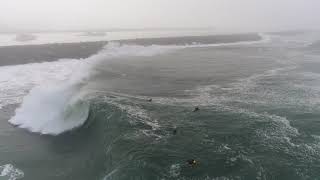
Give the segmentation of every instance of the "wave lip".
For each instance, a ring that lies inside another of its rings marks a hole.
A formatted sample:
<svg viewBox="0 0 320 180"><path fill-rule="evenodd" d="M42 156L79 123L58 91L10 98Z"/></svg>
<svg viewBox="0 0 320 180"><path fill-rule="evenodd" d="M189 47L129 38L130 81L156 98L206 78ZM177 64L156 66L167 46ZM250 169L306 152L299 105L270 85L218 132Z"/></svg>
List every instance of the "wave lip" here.
<svg viewBox="0 0 320 180"><path fill-rule="evenodd" d="M59 134L65 131L73 129L83 124L87 118L89 113L89 106L86 102L82 101L83 92L81 90L87 82L90 75L88 71L91 67L90 64L84 61L75 66L71 65L70 69L65 67L59 70L63 72L67 70L68 74L63 73L61 78L58 70L55 69L54 73L46 77L47 83L46 81L42 81L31 89L29 93L23 98L23 101L20 107L16 109L15 115L9 120L9 122L22 128L28 129L32 132L38 132L42 134L50 134L54 135ZM52 70L49 62L43 65L48 66L48 70ZM66 66L71 64L60 61L61 64ZM29 76L32 77L37 78L37 76ZM55 77L52 79L51 75ZM44 70L45 66L41 69ZM59 66L55 67L59 69ZM41 79L45 79L43 76ZM33 81L32 79L27 81Z"/></svg>
<svg viewBox="0 0 320 180"><path fill-rule="evenodd" d="M80 96L77 95L77 91L79 91L80 85L63 85L62 87L52 86L40 86L33 89L24 99L22 106L16 110L16 115L8 121L9 122L22 128L26 128L32 132L39 132L43 134L59 134L67 130L72 129L81 125L85 122L88 116L89 112L89 105L85 102L81 101Z"/></svg>
<svg viewBox="0 0 320 180"><path fill-rule="evenodd" d="M100 63L98 62L119 57L134 56L151 56L167 52L169 50L175 49L175 47L153 46L143 47L145 46L131 45L121 45L117 43L110 43L101 52L86 59L81 60L78 67L70 67L74 69L69 75L64 77L65 79L54 80L50 82L50 77L48 77L48 82L41 82L30 91L29 94L25 96L21 105L16 111L14 116L8 121L16 126L30 130L28 131L44 134L56 135L73 129L79 127L84 124L88 117L90 107L88 100L84 98L88 93L85 88L91 77L95 73L95 68ZM50 66L50 63L45 64Z"/></svg>

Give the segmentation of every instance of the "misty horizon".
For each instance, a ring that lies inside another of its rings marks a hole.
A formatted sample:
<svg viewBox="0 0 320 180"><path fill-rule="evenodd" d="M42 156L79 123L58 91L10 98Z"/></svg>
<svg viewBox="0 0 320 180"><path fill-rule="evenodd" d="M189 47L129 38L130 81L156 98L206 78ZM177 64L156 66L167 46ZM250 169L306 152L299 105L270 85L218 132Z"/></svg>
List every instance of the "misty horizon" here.
<svg viewBox="0 0 320 180"><path fill-rule="evenodd" d="M160 31L158 32L165 31L178 31L176 32L182 31L180 32L189 31L206 31L214 33L224 34L253 33L275 33L286 32L290 33L291 32L310 32L314 31L315 32L320 31L320 29L283 29L267 31L234 31L225 31L213 28L199 27L166 27L150 28L147 27L143 28L111 28L81 29L26 29L28 30L22 29L0 29L0 33L7 34L22 34L27 33L25 34L40 33L58 33L79 32L129 32L142 31L140 32L146 31L150 32L155 31Z"/></svg>
<svg viewBox="0 0 320 180"><path fill-rule="evenodd" d="M229 0L204 0L200 2L193 0L178 0L176 1L162 0L145 1L147 0L125 1L120 2L113 0L104 1L100 0L73 0L65 1L59 0L55 1L31 0L27 1L11 0L6 0L1 2L0 11L0 32L28 32L51 31L76 31L127 30L139 30L176 29L180 30L185 29L202 29L207 28L219 31L236 32L269 32L308 29L315 30L320 28L320 23L314 21L314 18L320 15L316 7L319 7L320 2L315 0L304 1L296 0L284 0L280 1L272 0L245 0L240 2L236 2Z"/></svg>
<svg viewBox="0 0 320 180"><path fill-rule="evenodd" d="M217 30L213 27L151 27L131 28L119 27L121 28L114 27L110 27L112 28L84 28L64 29L0 29L0 32L5 33L32 33L51 32L106 32L125 31L172 31L179 30L177 31L196 30L214 31Z"/></svg>
<svg viewBox="0 0 320 180"><path fill-rule="evenodd" d="M111 0L0 0L0 180L7 180L172 180L231 180L238 179L285 180L320 179L320 21L319 0Z"/></svg>

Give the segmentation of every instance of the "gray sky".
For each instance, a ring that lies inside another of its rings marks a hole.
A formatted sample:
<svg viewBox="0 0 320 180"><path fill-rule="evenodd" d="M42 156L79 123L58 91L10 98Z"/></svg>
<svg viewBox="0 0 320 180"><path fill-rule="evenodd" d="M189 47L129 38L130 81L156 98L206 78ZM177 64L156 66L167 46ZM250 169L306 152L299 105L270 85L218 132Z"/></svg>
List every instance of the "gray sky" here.
<svg viewBox="0 0 320 180"><path fill-rule="evenodd" d="M1 30L12 29L53 29L57 30L76 29L115 28L147 28L170 27L212 27L237 31L265 31L291 29L320 28L320 0L1 0L0 5L0 26Z"/></svg>

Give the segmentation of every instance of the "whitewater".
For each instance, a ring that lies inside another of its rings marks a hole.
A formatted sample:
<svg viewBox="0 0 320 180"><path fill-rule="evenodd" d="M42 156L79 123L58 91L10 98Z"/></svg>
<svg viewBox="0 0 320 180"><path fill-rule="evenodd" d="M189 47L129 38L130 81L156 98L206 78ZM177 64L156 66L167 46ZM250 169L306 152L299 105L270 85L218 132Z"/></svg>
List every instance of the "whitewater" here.
<svg viewBox="0 0 320 180"><path fill-rule="evenodd" d="M3 100L1 106L22 102L21 107L16 110L16 115L9 120L9 122L22 128L26 128L33 132L38 132L44 134L59 134L67 130L71 130L83 124L87 119L89 111L89 106L86 102L85 96L86 96L85 86L94 72L98 62L123 56L150 56L173 49L175 47L168 47L152 46L148 47L138 46L121 46L116 43L112 43L104 48L101 52L86 59L75 60L73 59L63 59L56 62L35 64L20 65L11 67L3 67L2 69L4 74L2 82L6 82L6 84L2 83L3 86L2 91L4 92L1 98ZM10 79L15 74L17 78L12 81L7 81L9 75ZM6 94L14 91L15 94ZM23 100L21 101L22 96Z"/></svg>
<svg viewBox="0 0 320 180"><path fill-rule="evenodd" d="M37 63L22 65L2 67L3 76L2 77L2 94L0 107L12 104L22 103L20 107L16 110L15 116L10 119L9 122L22 128L28 129L32 132L37 132L43 134L49 134L56 135L68 130L71 130L82 125L88 117L89 109L88 99L84 99L88 95L85 89L86 84L95 73L96 68L100 62L121 57L148 56L152 56L180 49L196 47L213 47L239 45L243 45L255 43L262 43L268 41L268 37L262 36L261 41L212 44L195 44L183 46L165 46L153 45L149 46L129 45L121 45L116 42L106 45L103 50L88 58L84 59L62 59L52 62ZM16 77L12 82L11 77Z"/></svg>
<svg viewBox="0 0 320 180"><path fill-rule="evenodd" d="M0 177L11 180L20 179L175 179L313 179L319 178L320 137L318 125L320 103L319 38L319 32L305 32L300 34L259 34L260 40L236 41L229 42L231 38L242 39L256 36L221 36L218 43L204 44L207 38L195 37L165 38L145 40L109 42L95 54L78 59L67 58L5 66L0 66L0 155ZM197 159L199 166L192 167L187 164L188 159ZM199 107L200 111L192 112L195 107ZM175 45L173 41L180 42Z"/></svg>

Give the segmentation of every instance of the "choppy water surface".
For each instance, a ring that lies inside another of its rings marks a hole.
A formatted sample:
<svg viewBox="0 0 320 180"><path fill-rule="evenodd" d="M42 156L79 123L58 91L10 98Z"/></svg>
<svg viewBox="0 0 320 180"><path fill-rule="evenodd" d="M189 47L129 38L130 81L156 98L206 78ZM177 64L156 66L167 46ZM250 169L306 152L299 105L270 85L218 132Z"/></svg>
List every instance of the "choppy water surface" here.
<svg viewBox="0 0 320 180"><path fill-rule="evenodd" d="M320 177L320 135L319 130L320 104L320 56L319 35L314 32L287 36L265 35L263 41L225 44L176 46L155 45L151 46L110 44L97 54L82 60L67 59L50 62L0 67L0 106L1 110L0 149L0 178L12 179L147 179L189 180L194 179L316 179ZM190 166L186 161L193 158L199 163L195 166ZM195 107L199 107L200 111L192 112ZM152 102L146 101L152 97Z"/></svg>

